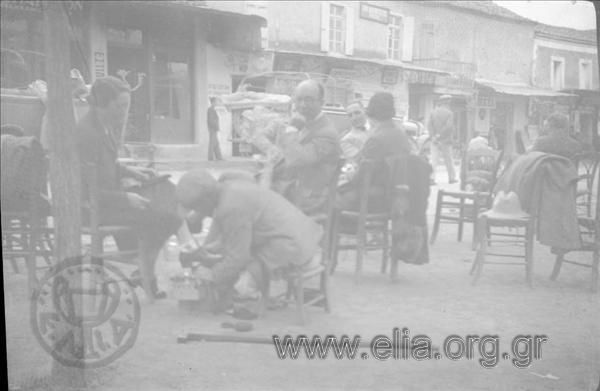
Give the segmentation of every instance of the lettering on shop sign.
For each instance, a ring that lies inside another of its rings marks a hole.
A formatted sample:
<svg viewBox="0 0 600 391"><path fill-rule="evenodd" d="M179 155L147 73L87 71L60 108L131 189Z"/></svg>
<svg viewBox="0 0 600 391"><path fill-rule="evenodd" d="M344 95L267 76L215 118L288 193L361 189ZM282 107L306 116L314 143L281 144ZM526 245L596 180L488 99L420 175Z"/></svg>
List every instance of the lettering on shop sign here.
<svg viewBox="0 0 600 391"><path fill-rule="evenodd" d="M389 24L389 9L377 6L363 2L361 2L360 7L360 18L378 22L384 24Z"/></svg>

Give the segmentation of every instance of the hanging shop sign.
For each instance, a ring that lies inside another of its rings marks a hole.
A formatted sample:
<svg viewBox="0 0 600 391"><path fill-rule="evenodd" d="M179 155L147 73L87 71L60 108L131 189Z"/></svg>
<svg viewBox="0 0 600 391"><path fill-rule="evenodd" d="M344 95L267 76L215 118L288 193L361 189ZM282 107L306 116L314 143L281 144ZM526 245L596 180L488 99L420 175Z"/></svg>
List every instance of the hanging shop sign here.
<svg viewBox="0 0 600 391"><path fill-rule="evenodd" d="M397 68L389 67L384 67L382 71L382 76L381 83L384 84L397 84L398 81L399 71Z"/></svg>
<svg viewBox="0 0 600 391"><path fill-rule="evenodd" d="M389 9L382 7L377 6L363 2L361 2L360 7L360 18L373 21L387 25L389 22L389 17L390 13Z"/></svg>
<svg viewBox="0 0 600 391"><path fill-rule="evenodd" d="M419 84L427 84L434 85L436 79L434 73L421 71L409 70L404 70L404 74L407 79L408 83Z"/></svg>

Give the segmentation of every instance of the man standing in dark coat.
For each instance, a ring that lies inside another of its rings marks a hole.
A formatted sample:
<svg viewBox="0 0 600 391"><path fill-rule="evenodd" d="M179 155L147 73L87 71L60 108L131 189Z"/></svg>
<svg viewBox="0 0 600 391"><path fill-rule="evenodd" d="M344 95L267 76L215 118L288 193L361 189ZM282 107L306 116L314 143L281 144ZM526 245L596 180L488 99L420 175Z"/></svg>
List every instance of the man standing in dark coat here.
<svg viewBox="0 0 600 391"><path fill-rule="evenodd" d="M208 160L210 161L215 160L222 160L222 157L218 138L219 126L219 117L215 109L216 101L216 97L210 97L210 105L207 111L207 125L209 133L209 139Z"/></svg>

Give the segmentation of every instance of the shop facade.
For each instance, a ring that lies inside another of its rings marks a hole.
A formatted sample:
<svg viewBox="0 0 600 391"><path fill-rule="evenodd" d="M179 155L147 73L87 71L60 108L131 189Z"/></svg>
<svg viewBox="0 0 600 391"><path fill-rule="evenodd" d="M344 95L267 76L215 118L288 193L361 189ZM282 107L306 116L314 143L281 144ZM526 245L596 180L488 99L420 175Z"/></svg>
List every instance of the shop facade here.
<svg viewBox="0 0 600 391"><path fill-rule="evenodd" d="M125 141L149 142L157 144L206 144L208 137L205 124L209 96L232 92L232 78L245 69L237 58L250 58L261 51L260 29L267 22L261 17L217 10L205 7L199 1L196 5L179 2L159 1L152 3L84 1L70 11L71 30L71 67L79 69L87 83L92 83L96 78L110 75L125 79L133 88L129 123L124 134ZM30 61L33 79L44 79L43 20L42 2L31 2L27 8L18 2L2 2L3 48L13 47L20 52L37 54L36 61ZM218 58L229 59L230 67L223 67ZM225 72L226 82L214 81Z"/></svg>

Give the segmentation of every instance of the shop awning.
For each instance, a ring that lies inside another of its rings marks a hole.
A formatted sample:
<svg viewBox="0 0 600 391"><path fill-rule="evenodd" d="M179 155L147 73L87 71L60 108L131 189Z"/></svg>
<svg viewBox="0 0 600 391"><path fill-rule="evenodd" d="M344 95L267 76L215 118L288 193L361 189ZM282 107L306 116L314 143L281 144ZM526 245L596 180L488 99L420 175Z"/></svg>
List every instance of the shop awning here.
<svg viewBox="0 0 600 391"><path fill-rule="evenodd" d="M266 27L267 23L266 19L264 17L254 14L249 14L225 10L216 8L212 8L206 4L206 1L173 0L155 0L153 1L131 1L127 3L136 3L145 7L148 6L160 6L175 9L180 9L186 12L192 12L201 15L209 15L222 16L241 19L256 22L262 27Z"/></svg>
<svg viewBox="0 0 600 391"><path fill-rule="evenodd" d="M487 87L492 89L496 92L501 94L522 96L531 97L572 97L577 95L533 87L525 84L517 83L504 83L483 79L476 79L475 81L477 85Z"/></svg>
<svg viewBox="0 0 600 391"><path fill-rule="evenodd" d="M334 53L321 53L297 51L281 50L275 50L274 54L288 54L302 56L309 56L320 57L358 62L363 62L390 67L395 67L407 70L437 74L442 75L450 75L451 73L446 71L409 64L404 62L388 60L384 59L367 58L352 56L338 55Z"/></svg>

